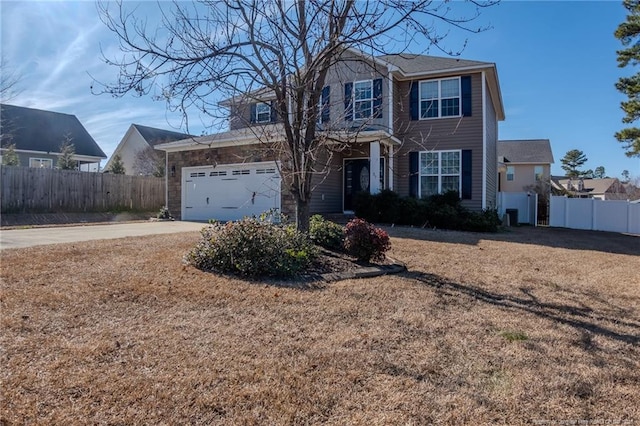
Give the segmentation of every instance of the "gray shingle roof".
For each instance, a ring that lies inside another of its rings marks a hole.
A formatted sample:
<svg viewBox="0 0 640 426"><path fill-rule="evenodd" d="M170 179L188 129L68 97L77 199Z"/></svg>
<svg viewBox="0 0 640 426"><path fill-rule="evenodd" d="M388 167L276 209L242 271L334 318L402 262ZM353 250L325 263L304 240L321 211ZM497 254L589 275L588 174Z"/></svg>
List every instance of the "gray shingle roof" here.
<svg viewBox="0 0 640 426"><path fill-rule="evenodd" d="M178 140L186 139L192 137L192 135L150 127L137 124L132 124L139 132L146 141L152 146L162 143L170 142Z"/></svg>
<svg viewBox="0 0 640 426"><path fill-rule="evenodd" d="M58 153L63 142L69 137L74 147L76 155L82 155L103 158L108 158L102 150L80 122L75 115L16 106L5 104L1 104L0 111L2 132L2 146L15 142L17 150L27 150L48 153Z"/></svg>
<svg viewBox="0 0 640 426"><path fill-rule="evenodd" d="M498 141L497 148L499 158L504 156L505 162L518 163L525 163L548 164L554 163L550 142L548 139L537 139L535 140L506 140Z"/></svg>
<svg viewBox="0 0 640 426"><path fill-rule="evenodd" d="M422 72L444 71L461 68L471 67L494 66L492 63L469 60L454 58L437 57L433 56L410 54L392 54L379 56L378 58L394 65L401 69L406 74L410 74Z"/></svg>

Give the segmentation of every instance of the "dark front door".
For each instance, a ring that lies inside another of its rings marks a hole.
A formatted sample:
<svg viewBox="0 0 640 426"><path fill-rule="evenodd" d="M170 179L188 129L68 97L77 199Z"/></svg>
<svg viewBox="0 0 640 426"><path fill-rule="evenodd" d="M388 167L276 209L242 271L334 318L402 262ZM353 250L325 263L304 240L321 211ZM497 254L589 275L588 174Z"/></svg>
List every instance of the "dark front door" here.
<svg viewBox="0 0 640 426"><path fill-rule="evenodd" d="M360 192L369 192L370 186L370 180L369 159L350 159L344 161L344 211L353 211L355 196Z"/></svg>

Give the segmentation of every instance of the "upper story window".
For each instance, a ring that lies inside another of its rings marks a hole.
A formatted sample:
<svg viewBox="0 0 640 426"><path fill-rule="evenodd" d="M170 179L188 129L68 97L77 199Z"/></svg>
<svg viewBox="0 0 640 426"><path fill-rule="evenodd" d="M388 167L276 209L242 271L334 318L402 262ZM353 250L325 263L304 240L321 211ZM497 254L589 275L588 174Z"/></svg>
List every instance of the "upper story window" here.
<svg viewBox="0 0 640 426"><path fill-rule="evenodd" d="M543 166L535 166L534 169L534 177L536 182L542 181L544 176L544 171Z"/></svg>
<svg viewBox="0 0 640 426"><path fill-rule="evenodd" d="M461 79L457 76L456 78L422 81L419 83L420 115L421 119L452 117L460 116L461 94Z"/></svg>
<svg viewBox="0 0 640 426"><path fill-rule="evenodd" d="M507 177L507 181L514 181L515 175L515 170L514 166L507 166L506 177Z"/></svg>
<svg viewBox="0 0 640 426"><path fill-rule="evenodd" d="M266 103L256 103L255 123L262 123L271 122L271 105Z"/></svg>
<svg viewBox="0 0 640 426"><path fill-rule="evenodd" d="M345 116L345 121L382 118L382 79L358 81L353 83L345 83L344 88Z"/></svg>
<svg viewBox="0 0 640 426"><path fill-rule="evenodd" d="M419 170L420 174L419 187L419 191L420 197L424 197L453 190L461 192L462 175L461 158L461 151L457 150L455 151L432 151L420 152L420 166Z"/></svg>
<svg viewBox="0 0 640 426"><path fill-rule="evenodd" d="M51 159L35 158L30 158L29 161L29 167L36 168L53 168L53 160Z"/></svg>
<svg viewBox="0 0 640 426"><path fill-rule="evenodd" d="M372 117L373 109L373 80L369 80L365 81L354 82L354 119L364 119Z"/></svg>

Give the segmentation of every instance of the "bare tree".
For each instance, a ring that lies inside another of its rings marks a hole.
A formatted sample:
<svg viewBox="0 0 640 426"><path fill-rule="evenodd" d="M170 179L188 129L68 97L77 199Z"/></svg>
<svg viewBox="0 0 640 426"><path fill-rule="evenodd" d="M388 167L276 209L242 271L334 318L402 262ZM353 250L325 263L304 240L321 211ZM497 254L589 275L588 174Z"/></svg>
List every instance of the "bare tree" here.
<svg viewBox="0 0 640 426"><path fill-rule="evenodd" d="M0 60L0 102L6 102L16 97L19 93L18 87L21 77L15 70L8 65L6 60L3 56Z"/></svg>
<svg viewBox="0 0 640 426"><path fill-rule="evenodd" d="M166 100L169 110L182 113L188 127L187 109L195 107L215 120L223 117L218 102L223 99L258 101L267 93L274 100L272 106L279 122L276 129L267 128L255 136L281 159L283 177L296 202L296 222L299 229L307 231L309 223L309 209L313 177L326 172L326 158L346 137L337 138L329 129L319 130L320 112L319 104L328 72L351 48L372 55L404 52L413 41L452 54L460 53L447 51L442 43L447 31L454 27L473 33L486 29L470 27L482 8L495 4L498 0L477 0L455 3L426 0L409 1L401 0L360 1L350 0L227 0L223 1L203 0L196 3L173 2L170 7L161 7L162 21L155 30L147 28L147 19L138 17L119 3L115 11L106 3L99 5L102 21L119 37L122 58L104 58L108 64L119 67L119 78L115 83L103 85L101 90L116 96L132 93Z"/></svg>
<svg viewBox="0 0 640 426"><path fill-rule="evenodd" d="M146 176L165 177L165 157L162 152L154 149L150 146L148 146L137 151L134 159L133 170L135 174Z"/></svg>

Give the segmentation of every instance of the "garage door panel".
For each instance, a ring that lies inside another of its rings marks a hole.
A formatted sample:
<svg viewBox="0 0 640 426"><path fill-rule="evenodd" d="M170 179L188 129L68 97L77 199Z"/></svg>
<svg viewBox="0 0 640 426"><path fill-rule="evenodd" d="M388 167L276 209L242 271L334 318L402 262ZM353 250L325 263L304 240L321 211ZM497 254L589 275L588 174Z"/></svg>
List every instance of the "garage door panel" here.
<svg viewBox="0 0 640 426"><path fill-rule="evenodd" d="M258 215L265 211L280 207L280 195L281 179L273 163L263 163L250 165L220 166L213 171L194 168L193 170L185 169L185 177L183 181L183 194L184 206L183 219L188 220L205 220L214 219L222 221L240 219L245 216Z"/></svg>

